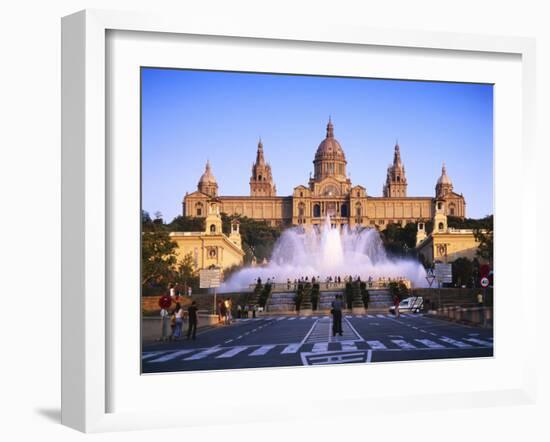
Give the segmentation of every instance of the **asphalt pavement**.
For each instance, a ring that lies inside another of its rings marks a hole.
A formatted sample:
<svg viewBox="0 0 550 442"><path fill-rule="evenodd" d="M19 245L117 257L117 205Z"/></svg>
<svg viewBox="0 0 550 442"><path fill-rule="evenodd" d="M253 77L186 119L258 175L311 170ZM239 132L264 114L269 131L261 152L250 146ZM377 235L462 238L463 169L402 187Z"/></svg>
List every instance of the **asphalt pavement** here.
<svg viewBox="0 0 550 442"><path fill-rule="evenodd" d="M219 326L199 331L196 340L183 340L166 343L155 343L144 345L142 350L142 372L147 373L291 366L349 363L367 363L452 358L493 357L493 330L454 323L421 315L402 315L398 318L388 314L366 314L362 315L343 315L343 336L331 336L332 321L330 315L296 316L272 316L235 320L231 325Z"/></svg>

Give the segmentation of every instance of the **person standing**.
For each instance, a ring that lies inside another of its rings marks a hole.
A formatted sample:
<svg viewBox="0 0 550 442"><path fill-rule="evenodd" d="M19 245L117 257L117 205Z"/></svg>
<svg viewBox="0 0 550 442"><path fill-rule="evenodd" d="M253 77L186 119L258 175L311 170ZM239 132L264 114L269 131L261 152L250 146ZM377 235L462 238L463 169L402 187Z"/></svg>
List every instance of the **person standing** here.
<svg viewBox="0 0 550 442"><path fill-rule="evenodd" d="M342 312L343 304L342 295L338 294L335 299L331 304L332 310L331 310L333 317L333 323L332 332L333 336L339 335L342 336Z"/></svg>
<svg viewBox="0 0 550 442"><path fill-rule="evenodd" d="M220 301L220 311L221 321L223 324L227 324L227 307L225 302L224 301Z"/></svg>
<svg viewBox="0 0 550 442"><path fill-rule="evenodd" d="M196 332L198 321L197 309L196 305L196 301L192 301L191 305L188 308L188 324L187 337L188 341L191 337L194 341L196 337Z"/></svg>
<svg viewBox="0 0 550 442"><path fill-rule="evenodd" d="M161 341L164 342L168 341L171 335L170 326L171 326L171 322L170 315L167 309L163 308L162 308L160 312L161 322Z"/></svg>
<svg viewBox="0 0 550 442"><path fill-rule="evenodd" d="M175 314L175 327L173 336L174 340L175 340L179 339L182 335L183 320L183 316L184 312L179 303L177 305L176 303Z"/></svg>

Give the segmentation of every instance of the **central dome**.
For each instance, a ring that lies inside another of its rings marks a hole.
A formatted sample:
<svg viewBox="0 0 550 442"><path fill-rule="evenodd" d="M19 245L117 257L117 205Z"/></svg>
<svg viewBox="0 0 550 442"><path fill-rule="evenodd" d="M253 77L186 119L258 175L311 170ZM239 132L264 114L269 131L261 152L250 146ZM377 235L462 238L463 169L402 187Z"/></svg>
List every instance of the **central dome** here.
<svg viewBox="0 0 550 442"><path fill-rule="evenodd" d="M326 137L320 144L316 152L315 159L317 161L329 159L334 160L334 159L338 160L345 161L345 155L343 150L340 144L334 137L334 128L330 118L327 127L327 132Z"/></svg>

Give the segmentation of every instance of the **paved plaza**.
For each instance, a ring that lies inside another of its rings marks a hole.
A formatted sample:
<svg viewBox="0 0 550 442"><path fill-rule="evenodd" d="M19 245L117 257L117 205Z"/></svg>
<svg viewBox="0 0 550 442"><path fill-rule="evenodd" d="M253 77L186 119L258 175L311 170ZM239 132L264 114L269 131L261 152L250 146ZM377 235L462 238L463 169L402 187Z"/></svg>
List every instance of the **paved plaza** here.
<svg viewBox="0 0 550 442"><path fill-rule="evenodd" d="M329 315L297 316L269 316L236 320L230 326L220 326L200 331L195 341L185 340L167 343L144 344L142 356L142 373L292 366L350 363L367 363L452 358L493 357L493 330L458 324L421 315L401 315L399 319L387 314L366 314L362 315L343 315L343 336L332 337L332 321Z"/></svg>

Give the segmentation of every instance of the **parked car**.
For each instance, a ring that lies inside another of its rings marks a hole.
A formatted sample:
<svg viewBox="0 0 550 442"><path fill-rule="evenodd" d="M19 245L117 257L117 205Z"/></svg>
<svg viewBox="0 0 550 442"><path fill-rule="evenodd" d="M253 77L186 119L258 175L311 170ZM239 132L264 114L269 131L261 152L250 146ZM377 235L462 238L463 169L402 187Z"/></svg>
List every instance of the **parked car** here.
<svg viewBox="0 0 550 442"><path fill-rule="evenodd" d="M418 313L421 311L423 304L423 297L409 297L402 300L399 305L399 313ZM395 315L395 306L391 306L389 309L390 313Z"/></svg>

